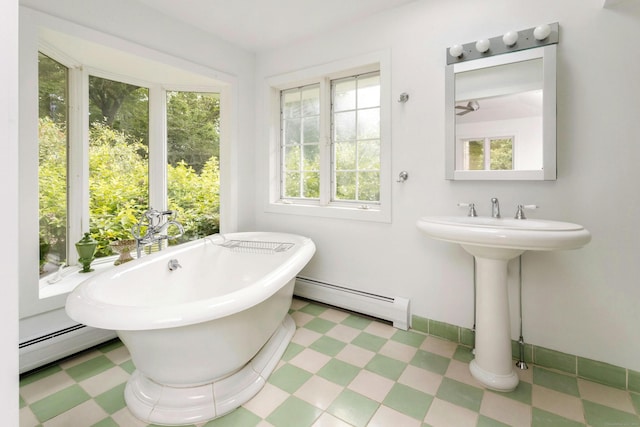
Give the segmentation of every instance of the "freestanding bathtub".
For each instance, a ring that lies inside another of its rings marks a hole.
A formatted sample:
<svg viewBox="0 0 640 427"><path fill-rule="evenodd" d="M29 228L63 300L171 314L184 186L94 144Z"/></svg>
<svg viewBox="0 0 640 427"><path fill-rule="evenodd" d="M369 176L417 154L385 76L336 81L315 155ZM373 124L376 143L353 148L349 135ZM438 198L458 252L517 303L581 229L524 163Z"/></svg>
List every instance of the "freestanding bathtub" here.
<svg viewBox="0 0 640 427"><path fill-rule="evenodd" d="M137 418L149 423L172 425L198 423L224 415L251 399L263 386L284 352L295 330L295 325L288 313L292 298L295 277L313 256L316 247L310 239L292 234L260 232L214 235L153 254L124 264L86 280L69 295L65 309L72 319L92 327L115 330L128 349L136 368L125 387L125 399L128 407Z"/></svg>

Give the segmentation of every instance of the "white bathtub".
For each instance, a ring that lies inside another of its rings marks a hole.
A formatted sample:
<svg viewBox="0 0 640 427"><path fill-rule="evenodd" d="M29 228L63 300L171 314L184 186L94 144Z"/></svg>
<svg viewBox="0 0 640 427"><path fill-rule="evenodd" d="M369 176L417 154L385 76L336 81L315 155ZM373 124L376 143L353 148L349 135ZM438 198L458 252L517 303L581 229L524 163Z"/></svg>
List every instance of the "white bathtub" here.
<svg viewBox="0 0 640 427"><path fill-rule="evenodd" d="M68 316L81 323L98 328L115 330L128 349L136 368L127 384L124 397L131 412L145 422L160 424L192 424L221 416L248 401L260 390L275 367L295 331L295 325L287 313L291 303L295 277L313 256L316 247L310 239L295 235L279 233L251 232L211 236L157 253L122 265L85 281L69 295L66 305ZM182 267L172 271L168 267L170 260L177 260Z"/></svg>

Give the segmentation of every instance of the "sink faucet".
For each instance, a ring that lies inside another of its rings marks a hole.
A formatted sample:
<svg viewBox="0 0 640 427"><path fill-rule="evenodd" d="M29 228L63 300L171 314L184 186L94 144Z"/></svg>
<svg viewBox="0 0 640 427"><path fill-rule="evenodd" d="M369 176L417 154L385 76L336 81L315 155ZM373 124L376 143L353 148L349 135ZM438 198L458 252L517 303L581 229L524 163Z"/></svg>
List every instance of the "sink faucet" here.
<svg viewBox="0 0 640 427"><path fill-rule="evenodd" d="M144 213L144 217L140 219L137 225L133 226L131 232L136 241L137 257L140 258L142 251L142 247L158 242L158 250L162 250L162 240L175 239L183 235L184 231L182 224L175 220L176 215L176 211L170 210L164 211L160 211L153 209L149 209ZM167 231L170 226L174 226L178 229L178 233L174 235L169 235ZM144 233L142 231L143 227L147 227Z"/></svg>
<svg viewBox="0 0 640 427"><path fill-rule="evenodd" d="M499 218L501 217L500 212L499 202L497 198L493 197L495 198L491 198L492 210L492 217L495 218Z"/></svg>

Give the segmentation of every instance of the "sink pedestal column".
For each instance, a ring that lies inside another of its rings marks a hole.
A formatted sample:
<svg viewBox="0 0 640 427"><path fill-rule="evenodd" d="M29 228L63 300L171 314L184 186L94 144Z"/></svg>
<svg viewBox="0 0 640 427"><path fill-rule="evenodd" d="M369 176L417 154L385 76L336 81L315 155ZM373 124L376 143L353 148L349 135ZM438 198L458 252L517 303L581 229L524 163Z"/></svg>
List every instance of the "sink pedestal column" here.
<svg viewBox="0 0 640 427"><path fill-rule="evenodd" d="M473 252L479 252L477 247L463 246L466 250L474 254L476 261L476 317L475 358L470 364L470 369L472 376L488 388L499 391L511 391L515 389L519 381L512 358L510 324L507 279L507 266L509 259L520 255L523 251L513 250L507 255L503 249L498 259L479 256ZM482 252L486 252L486 248L482 248Z"/></svg>

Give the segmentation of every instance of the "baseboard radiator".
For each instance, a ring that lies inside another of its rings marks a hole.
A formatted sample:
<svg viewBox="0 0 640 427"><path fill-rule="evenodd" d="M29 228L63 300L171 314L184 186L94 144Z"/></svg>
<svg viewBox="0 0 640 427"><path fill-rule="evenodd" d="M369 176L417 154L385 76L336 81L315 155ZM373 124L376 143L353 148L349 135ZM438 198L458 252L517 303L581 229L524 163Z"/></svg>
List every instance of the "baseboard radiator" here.
<svg viewBox="0 0 640 427"><path fill-rule="evenodd" d="M79 324L30 338L19 343L19 372L23 373L37 368L51 362L56 361L114 338L118 335L113 331L98 329Z"/></svg>
<svg viewBox="0 0 640 427"><path fill-rule="evenodd" d="M300 297L323 303L392 322L395 328L406 330L411 326L410 303L409 299L401 297L393 297L378 295L302 277L297 277L294 290L294 294Z"/></svg>

